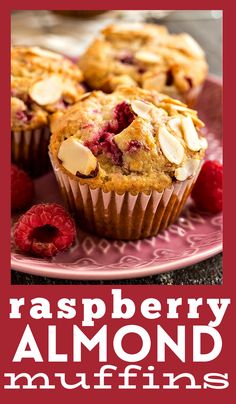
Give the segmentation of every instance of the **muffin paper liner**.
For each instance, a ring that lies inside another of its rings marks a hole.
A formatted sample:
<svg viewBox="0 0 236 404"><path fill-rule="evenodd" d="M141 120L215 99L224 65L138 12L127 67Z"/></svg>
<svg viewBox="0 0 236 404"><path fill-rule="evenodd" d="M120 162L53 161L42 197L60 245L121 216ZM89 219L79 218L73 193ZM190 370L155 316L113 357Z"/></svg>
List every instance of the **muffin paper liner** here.
<svg viewBox="0 0 236 404"><path fill-rule="evenodd" d="M177 219L190 193L200 171L201 165L199 163L199 169L197 174L192 178L181 182L177 182L170 187L162 192L153 191L148 195L142 192L134 196L129 192L119 195L113 191L105 192L100 188L92 189L86 184L82 185L77 181L72 179L56 165L51 157L51 162L61 191L65 202L68 208L75 216L79 225L89 231L105 238L109 238L125 240L135 240L157 235L157 233L163 230Z"/></svg>
<svg viewBox="0 0 236 404"><path fill-rule="evenodd" d="M50 161L48 155L48 148L50 133L49 126L42 127L34 130L22 131L11 131L11 150L12 162L23 168L25 170L32 176L35 177L41 175L45 173L49 170L50 166Z"/></svg>

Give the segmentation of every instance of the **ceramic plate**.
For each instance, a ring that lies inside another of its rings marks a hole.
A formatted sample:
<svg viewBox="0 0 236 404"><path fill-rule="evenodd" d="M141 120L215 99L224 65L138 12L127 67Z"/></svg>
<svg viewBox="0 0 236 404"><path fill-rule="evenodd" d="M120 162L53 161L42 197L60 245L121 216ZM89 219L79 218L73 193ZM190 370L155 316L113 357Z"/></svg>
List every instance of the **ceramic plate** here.
<svg viewBox="0 0 236 404"><path fill-rule="evenodd" d="M31 274L66 279L81 279L92 280L133 278L146 276L176 269L191 265L208 258L222 251L222 214L211 215L196 209L190 200L185 207L178 221L158 236L138 241L126 242L114 240L112 241L100 238L84 232L78 229L78 236L75 245L68 251L60 254L52 259L38 259L20 253L14 249L14 245L12 242L11 264L13 269ZM200 117L206 124L205 132L209 145L207 158L221 160L222 156L221 121L221 108L222 86L218 79L210 77L206 82L197 107ZM53 173L49 173L35 181L36 191L36 202L62 202ZM17 219L13 216L12 223Z"/></svg>

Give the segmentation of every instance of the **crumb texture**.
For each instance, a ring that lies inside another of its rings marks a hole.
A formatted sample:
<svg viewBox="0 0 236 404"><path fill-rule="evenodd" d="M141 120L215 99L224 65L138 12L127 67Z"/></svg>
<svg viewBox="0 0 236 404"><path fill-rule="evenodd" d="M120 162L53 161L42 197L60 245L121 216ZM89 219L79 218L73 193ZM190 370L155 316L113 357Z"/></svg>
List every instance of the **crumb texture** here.
<svg viewBox="0 0 236 404"><path fill-rule="evenodd" d="M55 167L67 173L73 180L78 181L82 184L87 184L92 188L101 188L105 191L114 191L120 193L128 191L132 193L143 192L149 193L153 190L162 191L177 181L183 181L195 175L204 156L206 145L205 139L201 134L201 129L204 125L198 118L196 111L190 109L180 102L155 91L149 91L134 87L120 87L111 94L106 94L100 91L85 94L80 101L66 111L64 115L54 120L50 145L50 151Z"/></svg>
<svg viewBox="0 0 236 404"><path fill-rule="evenodd" d="M63 110L77 101L84 90L81 84L83 77L82 73L78 67L73 63L59 54L36 47L13 47L11 51L11 126L13 131L30 130L47 125L50 115L56 111Z"/></svg>
<svg viewBox="0 0 236 404"><path fill-rule="evenodd" d="M155 89L176 98L177 95L186 94L203 83L206 77L208 69L204 52L195 40L189 35L185 33L177 34L170 34L165 27L151 24L115 24L107 27L102 31L100 36L93 42L79 61L79 65L83 72L86 80L93 89L102 89L103 91L110 92L120 85L137 85L145 89Z"/></svg>

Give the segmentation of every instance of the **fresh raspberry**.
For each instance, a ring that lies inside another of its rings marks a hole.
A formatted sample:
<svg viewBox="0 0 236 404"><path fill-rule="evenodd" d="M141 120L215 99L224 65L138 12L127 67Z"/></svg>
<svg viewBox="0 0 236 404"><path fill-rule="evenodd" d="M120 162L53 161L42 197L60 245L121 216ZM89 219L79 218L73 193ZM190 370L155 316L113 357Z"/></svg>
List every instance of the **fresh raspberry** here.
<svg viewBox="0 0 236 404"><path fill-rule="evenodd" d="M12 164L11 167L11 210L20 210L25 208L29 206L33 200L34 194L34 186L33 182L26 172L16 166L16 165Z"/></svg>
<svg viewBox="0 0 236 404"><path fill-rule="evenodd" d="M198 207L211 213L217 213L222 211L222 190L223 170L223 166L219 162L215 161L206 161L203 166L200 173L192 192L192 197Z"/></svg>
<svg viewBox="0 0 236 404"><path fill-rule="evenodd" d="M63 207L54 203L49 203L47 204L40 204L32 206L18 221L15 226L14 233L14 238L16 246L23 251L32 253L38 256L45 257L50 257L63 250L70 247L74 241L76 233L75 225L73 220Z"/></svg>

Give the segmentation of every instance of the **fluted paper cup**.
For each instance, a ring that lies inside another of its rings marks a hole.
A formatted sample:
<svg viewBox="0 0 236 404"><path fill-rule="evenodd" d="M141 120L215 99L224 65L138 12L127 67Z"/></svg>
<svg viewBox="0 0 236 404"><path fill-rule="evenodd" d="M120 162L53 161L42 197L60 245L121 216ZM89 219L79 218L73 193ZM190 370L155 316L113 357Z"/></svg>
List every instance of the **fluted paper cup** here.
<svg viewBox="0 0 236 404"><path fill-rule="evenodd" d="M51 156L51 161L58 183L60 189L67 207L76 218L80 226L91 232L103 237L108 238L126 240L135 240L155 236L171 224L176 221L191 191L199 173L201 164L200 163L198 173L190 179L181 182L177 182L162 192L152 191L149 195L141 192L136 195L126 192L121 195L113 191L109 192L104 192L101 188L92 189L86 184L82 184L77 180L70 177L55 163Z"/></svg>
<svg viewBox="0 0 236 404"><path fill-rule="evenodd" d="M50 166L50 161L48 155L48 147L50 134L50 130L48 126L32 130L24 131L11 131L11 152L12 162L23 168L25 170L32 176L35 177L41 175L45 173L49 170Z"/></svg>

